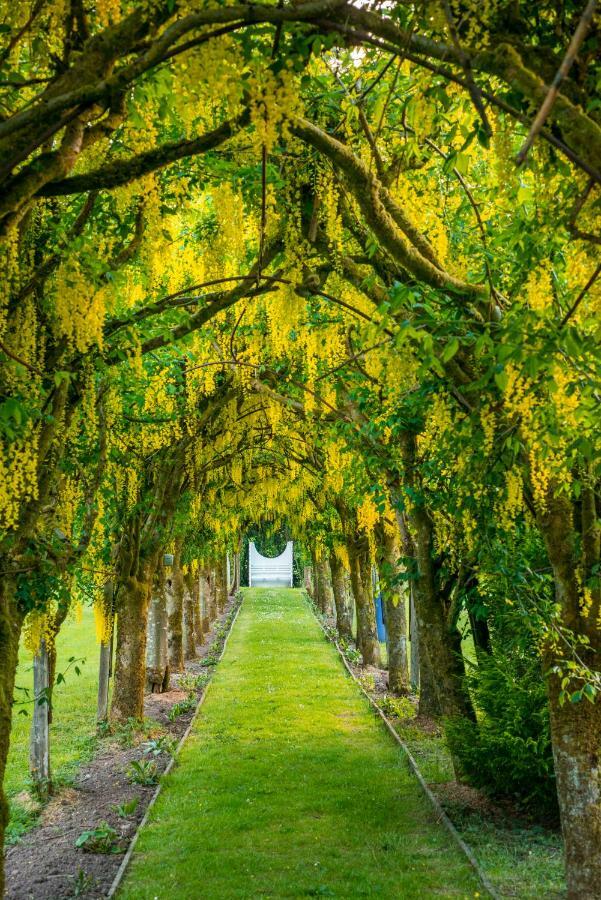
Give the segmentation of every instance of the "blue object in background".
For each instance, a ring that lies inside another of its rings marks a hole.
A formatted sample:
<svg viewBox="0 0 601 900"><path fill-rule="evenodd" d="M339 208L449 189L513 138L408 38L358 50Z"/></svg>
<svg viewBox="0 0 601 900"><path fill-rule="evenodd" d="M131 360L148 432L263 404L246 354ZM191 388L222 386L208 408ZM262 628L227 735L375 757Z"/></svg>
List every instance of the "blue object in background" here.
<svg viewBox="0 0 601 900"><path fill-rule="evenodd" d="M381 592L375 596L376 621L378 641L384 642L387 640L386 629L383 616L383 602Z"/></svg>

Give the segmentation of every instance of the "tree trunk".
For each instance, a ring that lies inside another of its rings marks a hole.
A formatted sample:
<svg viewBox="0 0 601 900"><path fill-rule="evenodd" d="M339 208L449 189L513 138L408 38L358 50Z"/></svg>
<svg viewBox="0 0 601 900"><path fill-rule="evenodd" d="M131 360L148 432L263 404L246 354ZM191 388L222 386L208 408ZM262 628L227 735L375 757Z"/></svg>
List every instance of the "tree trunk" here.
<svg viewBox="0 0 601 900"><path fill-rule="evenodd" d="M8 803L3 788L3 783L9 747L16 668L17 668L19 643L23 620L23 616L14 598L14 582L5 576L0 583L0 897L4 896L4 856L3 851L5 830L8 822Z"/></svg>
<svg viewBox="0 0 601 900"><path fill-rule="evenodd" d="M408 690L407 625L407 611L406 582L399 581L401 552L397 535L390 527L379 527L377 531L378 537L378 547L379 569L385 607L388 655L389 690L397 695L406 694Z"/></svg>
<svg viewBox="0 0 601 900"><path fill-rule="evenodd" d="M305 589L310 597L314 600L314 584L313 573L314 571L312 566L305 566L303 570L303 581Z"/></svg>
<svg viewBox="0 0 601 900"><path fill-rule="evenodd" d="M357 635L356 644L362 655L364 665L380 666L380 649L377 635L375 609L373 598L370 555L367 541L362 538L350 539L347 544L349 558L352 589L355 600L357 616Z"/></svg>
<svg viewBox="0 0 601 900"><path fill-rule="evenodd" d="M465 683L465 671L461 648L461 637L455 621L448 621L443 598L439 593L436 581L432 523L424 501L412 503L407 513L414 545L417 571L413 581L413 596L419 632L421 669L423 675L423 665L429 665L435 681L435 687L441 712L446 718L467 717L475 722L475 713ZM407 486L418 496L422 493L421 486L416 468L416 435L405 432L402 439L403 459ZM454 760L455 768L459 769L459 760Z"/></svg>
<svg viewBox="0 0 601 900"><path fill-rule="evenodd" d="M240 552L238 549L234 554L233 560L234 570L233 589L232 591L234 595L237 594L240 589L240 567L241 557Z"/></svg>
<svg viewBox="0 0 601 900"><path fill-rule="evenodd" d="M328 616L332 616L334 611L334 598L328 560L324 558L318 560L316 564L316 601L319 608L323 615Z"/></svg>
<svg viewBox="0 0 601 900"><path fill-rule="evenodd" d="M111 708L111 719L118 721L130 719L142 720L144 713L145 663L146 653L146 633L153 572L155 568L154 561L142 565L138 578L132 577L126 578L120 592L117 610L117 624L114 690Z"/></svg>
<svg viewBox="0 0 601 900"><path fill-rule="evenodd" d="M561 686L558 676L552 675L549 687L552 739L557 789L565 848L569 900L596 900L600 897L601 875L601 700L592 703L585 699L576 704L567 699L562 705L559 701Z"/></svg>
<svg viewBox="0 0 601 900"><path fill-rule="evenodd" d="M211 623L214 617L214 597L212 572L208 569L203 569L200 574L199 581L199 596L202 609L202 630L206 635L210 629Z"/></svg>
<svg viewBox="0 0 601 900"><path fill-rule="evenodd" d="M332 585L336 614L337 630L341 639L348 642L352 641L352 608L351 599L349 595L349 579L347 573L343 564L333 551L330 555L330 567L332 578Z"/></svg>
<svg viewBox="0 0 601 900"><path fill-rule="evenodd" d="M419 665L419 692L418 715L430 718L439 718L442 713L436 681L436 676L431 666L428 658L426 654L420 654Z"/></svg>
<svg viewBox="0 0 601 900"><path fill-rule="evenodd" d="M179 549L175 556L172 578L171 589L167 591L168 653L169 673L184 671L184 663L183 611L184 597L184 578L180 564L180 554Z"/></svg>
<svg viewBox="0 0 601 900"><path fill-rule="evenodd" d="M223 612L227 603L228 597L227 568L226 570L227 558L225 554L218 559L215 571L215 590L218 613Z"/></svg>
<svg viewBox="0 0 601 900"><path fill-rule="evenodd" d="M190 660L195 659L197 655L196 646L196 639L195 602L194 591L198 585L198 578L188 573L183 577L183 642L184 656L185 660ZM200 619L200 610L196 615L196 619Z"/></svg>
<svg viewBox="0 0 601 900"><path fill-rule="evenodd" d="M576 704L568 698L560 702L562 672L550 674L548 684L552 741L560 815L565 846L568 893L569 900L595 900L600 896L601 876L601 698L598 693L593 704L584 697ZM590 580L590 607L585 610L580 605L581 592L580 571L588 581L594 575L600 562L601 546L599 531L600 512L590 500L586 486L583 493L580 535L575 532L574 524L578 519L568 496L550 487L545 510L537 516L554 575L555 597L564 629L587 638L589 646L579 650L580 657L591 670L598 670L601 651L601 589L597 578ZM548 672L554 665L561 664L561 649L551 648L545 655L545 668ZM581 684L569 684L566 690L573 692Z"/></svg>
<svg viewBox="0 0 601 900"><path fill-rule="evenodd" d="M147 627L146 666L146 691L152 693L162 693L168 689L169 685L168 626L168 618L167 609L174 592L172 571L166 579L160 569L155 579L151 597Z"/></svg>
<svg viewBox="0 0 601 900"><path fill-rule="evenodd" d="M35 794L42 799L46 799L52 791L50 767L49 716L49 656L46 642L43 638L33 661L33 694L34 700L30 736L30 753L29 757L30 773Z"/></svg>
<svg viewBox="0 0 601 900"><path fill-rule="evenodd" d="M389 690L398 695L402 695L408 692L407 626L406 599L403 591L399 591L395 602L395 597L386 597L386 617L388 656Z"/></svg>

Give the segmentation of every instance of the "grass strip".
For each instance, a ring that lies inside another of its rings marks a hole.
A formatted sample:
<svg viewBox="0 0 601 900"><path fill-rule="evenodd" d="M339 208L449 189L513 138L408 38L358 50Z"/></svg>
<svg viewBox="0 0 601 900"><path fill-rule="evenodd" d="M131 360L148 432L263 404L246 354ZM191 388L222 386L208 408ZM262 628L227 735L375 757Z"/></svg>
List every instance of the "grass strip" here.
<svg viewBox="0 0 601 900"><path fill-rule="evenodd" d="M401 752L381 728L367 702L340 667L335 648L328 644L299 590L246 590L245 600L205 704L139 840L119 898L258 898L323 896L349 898L475 897L480 893L477 879L446 831L436 821Z"/></svg>

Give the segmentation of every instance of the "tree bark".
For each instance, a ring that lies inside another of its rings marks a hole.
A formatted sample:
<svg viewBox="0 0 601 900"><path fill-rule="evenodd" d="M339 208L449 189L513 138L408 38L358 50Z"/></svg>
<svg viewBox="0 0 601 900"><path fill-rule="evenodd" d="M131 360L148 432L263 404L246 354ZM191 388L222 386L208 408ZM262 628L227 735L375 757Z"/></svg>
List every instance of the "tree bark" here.
<svg viewBox="0 0 601 900"><path fill-rule="evenodd" d="M429 659L426 654L420 654L419 665L419 691L418 714L430 718L439 718L442 713L436 681L436 675L430 664Z"/></svg>
<svg viewBox="0 0 601 900"><path fill-rule="evenodd" d="M316 565L316 601L319 608L323 615L328 616L332 616L334 611L334 598L330 573L330 567L327 559L318 559Z"/></svg>
<svg viewBox="0 0 601 900"><path fill-rule="evenodd" d="M348 539L347 546L349 558L352 589L355 600L357 616L357 635L356 644L362 655L364 665L380 666L380 649L377 635L375 609L373 598L371 571L371 563L368 544L366 539L361 537L353 539Z"/></svg>
<svg viewBox="0 0 601 900"><path fill-rule="evenodd" d="M310 597L314 600L314 570L312 566L305 566L303 570L303 581L305 589Z"/></svg>
<svg viewBox="0 0 601 900"><path fill-rule="evenodd" d="M336 614L336 620L338 633L341 639L348 642L352 641L352 604L350 596L349 583L350 577L346 571L344 565L334 552L330 552L330 567L332 578L332 585Z"/></svg>
<svg viewBox="0 0 601 900"><path fill-rule="evenodd" d="M200 620L202 627L202 622L199 611L195 614L195 603L194 590L198 588L198 578L188 573L183 577L183 640L184 660L190 660L195 659L197 654L196 647L196 620Z"/></svg>
<svg viewBox="0 0 601 900"><path fill-rule="evenodd" d="M172 570L165 578L160 569L155 578L150 604L147 627L146 668L146 691L152 693L161 693L169 689L168 626L168 606L174 591Z"/></svg>
<svg viewBox="0 0 601 900"><path fill-rule="evenodd" d="M5 830L8 822L8 804L3 785L10 739L15 678L18 660L18 652L20 636L23 623L23 615L18 606L14 594L14 582L8 577L4 577L0 583L0 896L4 896L4 856L3 851Z"/></svg>
<svg viewBox="0 0 601 900"><path fill-rule="evenodd" d="M169 673L184 671L184 639L183 632L184 578L180 564L180 553L178 549L175 556L172 578L172 584L171 589L167 591L168 652Z"/></svg>
<svg viewBox="0 0 601 900"><path fill-rule="evenodd" d="M441 712L447 718L466 717L475 722L475 712L465 684L465 671L461 648L461 637L456 623L447 610L436 579L432 523L424 502L422 498L412 504L407 514L415 550L417 571L413 580L413 596L419 632L421 671L422 677L425 664L429 666L435 681L435 687ZM416 465L416 435L405 431L401 441L406 483L418 498L422 493ZM455 768L459 771L459 760L454 760Z"/></svg>
<svg viewBox="0 0 601 900"><path fill-rule="evenodd" d="M119 594L117 613L116 651L114 690L111 708L111 719L118 721L125 721L130 718L142 721L144 713L144 703L146 643L146 633L153 572L155 567L154 560L141 567L138 578L132 576L126 579Z"/></svg>
<svg viewBox="0 0 601 900"><path fill-rule="evenodd" d="M225 608L228 599L227 562L225 554L217 560L215 572L215 590L217 606L217 612L222 612Z"/></svg>
<svg viewBox="0 0 601 900"><path fill-rule="evenodd" d="M379 569L385 606L388 656L389 690L398 695L406 694L408 690L407 625L407 611L406 582L399 582L398 577L400 573L399 562L401 554L398 537L391 528L381 527L377 530L378 542Z"/></svg>
<svg viewBox="0 0 601 900"><path fill-rule="evenodd" d="M549 691L552 740L557 788L566 856L566 866L569 900L598 900L601 881L601 702L598 698L594 704L585 699L576 704L567 699L562 705L559 700L561 687L559 678L553 674L550 680Z"/></svg>
<svg viewBox="0 0 601 900"><path fill-rule="evenodd" d="M215 616L214 607L214 581L212 571L208 569L203 569L200 574L199 581L199 594L202 607L202 631L206 634L210 630L211 623Z"/></svg>
<svg viewBox="0 0 601 900"><path fill-rule="evenodd" d="M601 883L601 699L597 693L594 704L585 698L575 703L568 698L560 701L562 673L551 672L548 682L552 742L559 807L566 854L566 865L569 900L593 900L598 897ZM599 669L599 656L601 652L601 591L595 578L590 593L591 607L585 610L580 603L579 571L589 580L598 565L601 550L598 521L601 517L593 504L588 510L586 491L582 503L580 536L573 527L577 519L573 506L566 494L555 490L553 484L549 491L546 507L537 517L554 575L555 595L563 627L587 638L590 644L579 651L581 659L594 671ZM562 663L561 652L551 647L545 655L545 670ZM569 685L568 690L572 692L576 686Z"/></svg>

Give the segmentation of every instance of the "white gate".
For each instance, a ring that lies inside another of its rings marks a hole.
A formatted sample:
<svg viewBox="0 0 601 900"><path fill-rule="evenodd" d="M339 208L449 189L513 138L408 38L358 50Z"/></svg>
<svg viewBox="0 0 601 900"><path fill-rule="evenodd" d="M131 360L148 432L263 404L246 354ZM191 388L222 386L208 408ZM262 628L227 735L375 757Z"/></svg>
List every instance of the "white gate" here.
<svg viewBox="0 0 601 900"><path fill-rule="evenodd" d="M277 557L271 558L262 556L257 550L253 542L249 542L249 586L262 587L293 587L293 542L289 540L283 553Z"/></svg>

